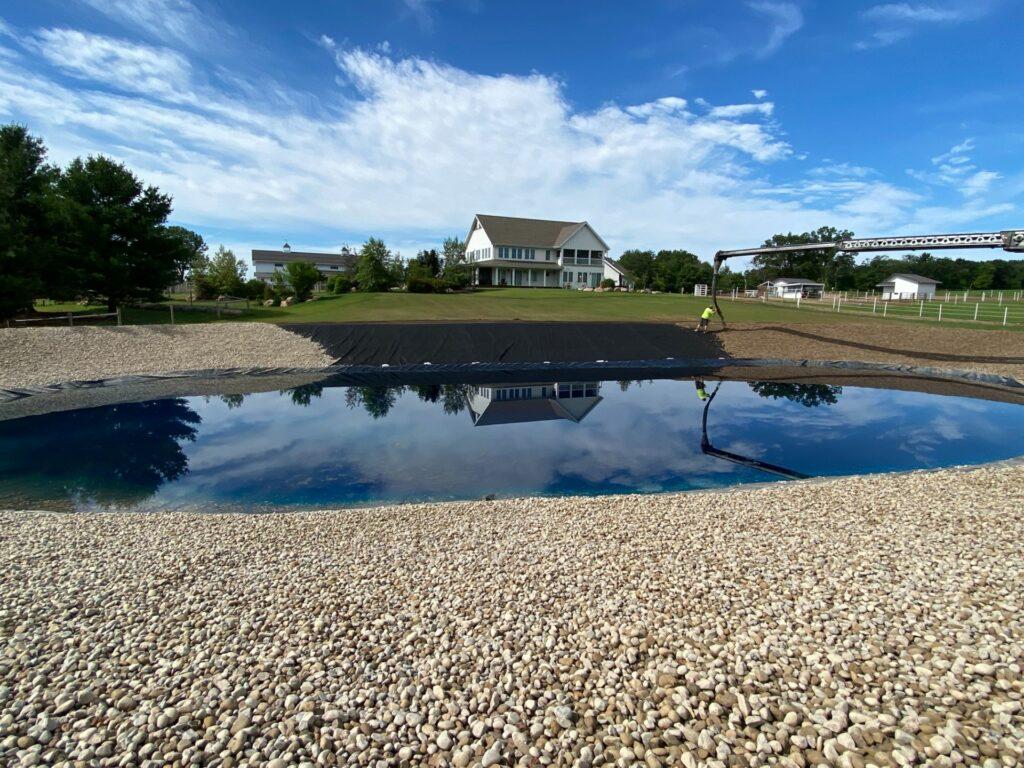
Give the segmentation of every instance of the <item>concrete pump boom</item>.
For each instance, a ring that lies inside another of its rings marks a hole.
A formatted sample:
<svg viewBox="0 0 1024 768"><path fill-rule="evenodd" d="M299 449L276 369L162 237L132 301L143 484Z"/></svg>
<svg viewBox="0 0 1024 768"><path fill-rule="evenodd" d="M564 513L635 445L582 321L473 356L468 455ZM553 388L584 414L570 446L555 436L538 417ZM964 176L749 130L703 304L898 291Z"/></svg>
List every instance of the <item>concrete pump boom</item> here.
<svg viewBox="0 0 1024 768"><path fill-rule="evenodd" d="M725 321L717 300L717 281L721 266L727 258L813 250L834 249L838 251L860 253L913 250L933 250L952 249L997 248L1013 253L1024 253L1024 229L995 232L868 238L853 238L831 242L802 244L782 246L766 246L743 249L718 251L715 255L711 292L713 305L724 327Z"/></svg>

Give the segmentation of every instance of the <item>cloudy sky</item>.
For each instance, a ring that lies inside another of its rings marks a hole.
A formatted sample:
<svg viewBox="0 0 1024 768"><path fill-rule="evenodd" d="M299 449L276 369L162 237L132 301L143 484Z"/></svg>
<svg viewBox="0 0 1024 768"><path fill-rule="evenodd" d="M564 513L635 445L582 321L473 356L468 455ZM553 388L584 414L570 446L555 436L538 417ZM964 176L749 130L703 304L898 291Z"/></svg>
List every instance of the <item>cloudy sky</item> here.
<svg viewBox="0 0 1024 768"><path fill-rule="evenodd" d="M252 0L15 0L0 5L0 121L20 121L46 140L55 162L97 152L116 157L175 198L175 220L246 255L250 247L338 248L376 234L407 256L451 234L463 236L475 212L590 221L614 249L684 247L708 258L717 248L749 246L776 232L833 224L863 235L1002 229L1024 222L1024 74L1012 31L1024 29L1024 5L1014 0L931 0L881 3L814 0L652 0L640 3L467 0L293 0L286 4Z"/></svg>

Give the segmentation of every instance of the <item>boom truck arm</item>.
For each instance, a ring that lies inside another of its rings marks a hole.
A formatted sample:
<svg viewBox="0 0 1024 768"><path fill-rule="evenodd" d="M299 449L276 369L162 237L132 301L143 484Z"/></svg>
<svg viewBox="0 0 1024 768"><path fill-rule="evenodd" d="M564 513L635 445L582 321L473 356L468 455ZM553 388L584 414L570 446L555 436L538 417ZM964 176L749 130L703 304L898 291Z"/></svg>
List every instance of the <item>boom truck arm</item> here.
<svg viewBox="0 0 1024 768"><path fill-rule="evenodd" d="M862 253L913 250L926 250L996 248L1013 253L1024 253L1024 229L995 232L867 238L852 238L841 241L780 246L766 246L743 249L718 251L715 255L711 289L713 305L724 328L725 320L717 300L717 281L721 266L729 258L745 256L826 249L833 249L844 252Z"/></svg>

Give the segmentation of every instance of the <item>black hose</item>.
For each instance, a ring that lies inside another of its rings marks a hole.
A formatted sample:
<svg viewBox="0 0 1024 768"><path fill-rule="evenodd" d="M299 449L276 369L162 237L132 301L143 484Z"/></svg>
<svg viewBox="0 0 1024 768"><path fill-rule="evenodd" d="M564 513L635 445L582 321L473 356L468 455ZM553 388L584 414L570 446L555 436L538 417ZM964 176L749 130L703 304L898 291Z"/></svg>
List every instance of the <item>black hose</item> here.
<svg viewBox="0 0 1024 768"><path fill-rule="evenodd" d="M715 254L712 282L711 286L712 302L714 308L721 322L723 330L726 326L724 316L717 301L717 282L719 271L724 259L719 252Z"/></svg>

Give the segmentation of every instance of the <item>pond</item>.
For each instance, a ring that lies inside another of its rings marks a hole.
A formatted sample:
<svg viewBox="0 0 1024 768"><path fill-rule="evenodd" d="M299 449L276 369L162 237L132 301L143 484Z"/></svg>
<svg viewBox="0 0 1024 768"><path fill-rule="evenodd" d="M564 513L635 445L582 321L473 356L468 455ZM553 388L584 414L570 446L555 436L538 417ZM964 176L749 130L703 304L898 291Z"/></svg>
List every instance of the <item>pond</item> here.
<svg viewBox="0 0 1024 768"><path fill-rule="evenodd" d="M1024 454L1024 405L905 391L808 383L678 380L572 381L356 386L313 383L286 390L239 395L179 397L85 408L0 421L0 508L66 509L237 509L319 508L382 503L534 495L587 495L688 490L796 478L939 467L1004 459Z"/></svg>

